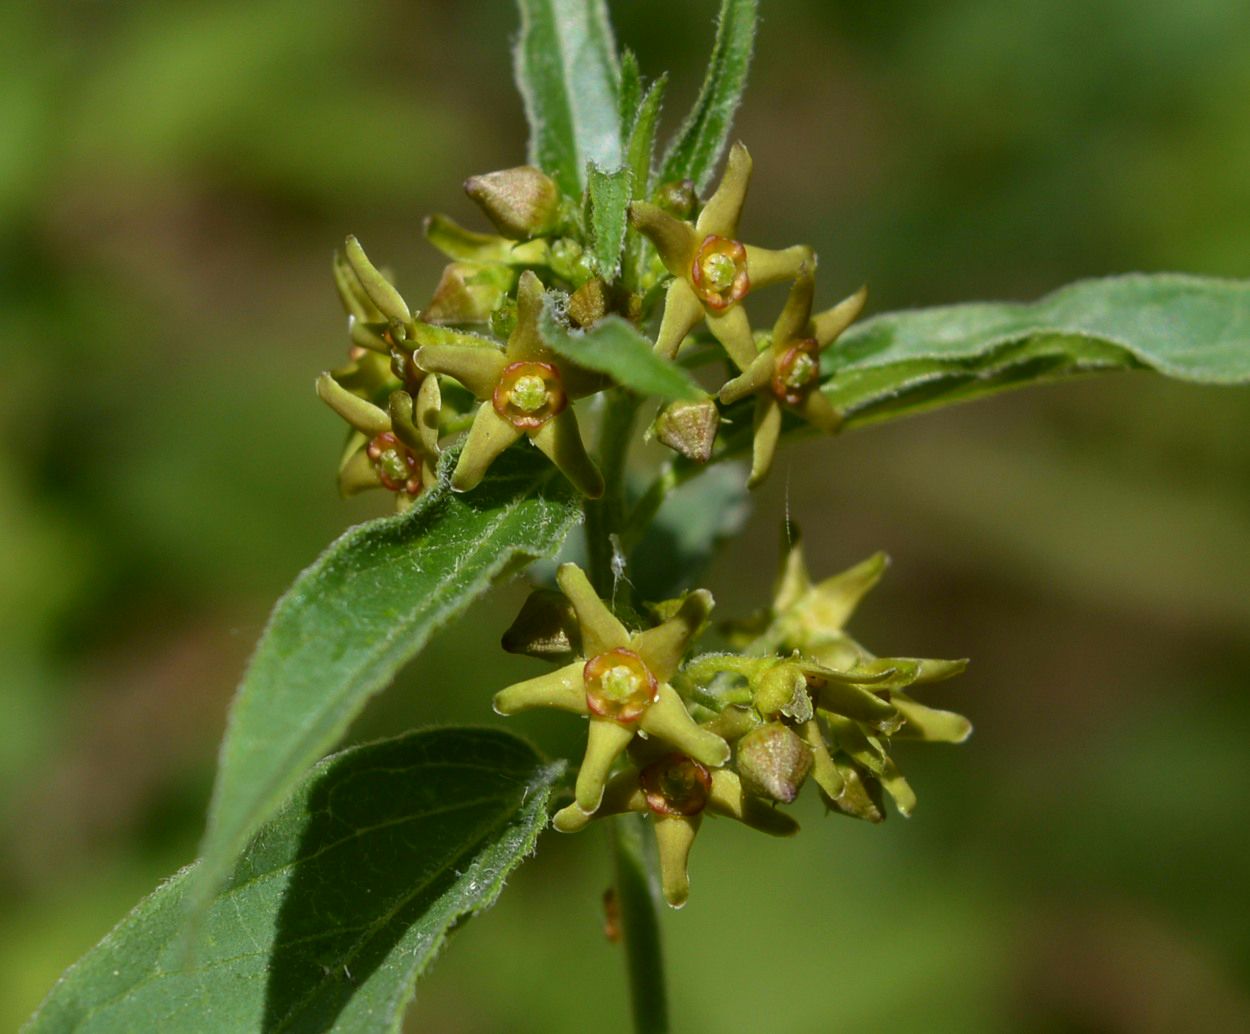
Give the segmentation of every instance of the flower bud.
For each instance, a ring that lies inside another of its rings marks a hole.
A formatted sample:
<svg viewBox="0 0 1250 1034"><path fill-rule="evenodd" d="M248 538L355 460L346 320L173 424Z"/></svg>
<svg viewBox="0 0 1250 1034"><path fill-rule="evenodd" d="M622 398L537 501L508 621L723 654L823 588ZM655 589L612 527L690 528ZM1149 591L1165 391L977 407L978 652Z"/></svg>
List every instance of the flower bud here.
<svg viewBox="0 0 1250 1034"><path fill-rule="evenodd" d="M698 200L694 182L688 178L678 181L673 181L660 186L656 192L655 201L658 207L680 219L686 220L693 216Z"/></svg>
<svg viewBox="0 0 1250 1034"><path fill-rule="evenodd" d="M571 604L563 593L547 589L536 589L529 595L513 623L503 635L501 645L506 652L562 662L568 660L580 647L580 636L577 629L576 616Z"/></svg>
<svg viewBox="0 0 1250 1034"><path fill-rule="evenodd" d="M754 729L739 740L736 749L736 767L745 787L750 793L789 804L795 799L813 764L812 751L797 733L782 723L772 722Z"/></svg>
<svg viewBox="0 0 1250 1034"><path fill-rule="evenodd" d="M430 302L421 315L424 320L431 323L471 324L487 322L496 308L505 300L509 284L507 270L500 267L486 266L465 262L453 262L446 266Z"/></svg>
<svg viewBox="0 0 1250 1034"><path fill-rule="evenodd" d="M570 296L567 310L570 321L578 328L589 328L603 318L607 311L609 298L606 285L601 278L597 277L588 281L580 287Z"/></svg>
<svg viewBox="0 0 1250 1034"><path fill-rule="evenodd" d="M502 235L515 239L526 239L547 234L556 229L560 220L560 197L558 188L554 181L540 170L532 166L522 166L468 178L463 186L469 197L476 202Z"/></svg>
<svg viewBox="0 0 1250 1034"><path fill-rule="evenodd" d="M661 410L653 426L654 433L660 442L687 458L700 463L706 463L710 458L717 435L720 421L719 411L714 401L708 398L695 402L680 401L672 403Z"/></svg>

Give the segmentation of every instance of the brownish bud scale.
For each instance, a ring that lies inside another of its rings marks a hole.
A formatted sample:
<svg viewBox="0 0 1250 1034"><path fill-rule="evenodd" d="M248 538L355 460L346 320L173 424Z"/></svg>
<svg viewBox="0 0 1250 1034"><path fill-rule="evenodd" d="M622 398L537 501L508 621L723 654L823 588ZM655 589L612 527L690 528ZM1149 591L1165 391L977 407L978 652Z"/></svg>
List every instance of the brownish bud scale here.
<svg viewBox="0 0 1250 1034"><path fill-rule="evenodd" d="M515 620L503 635L501 645L506 652L536 657L547 660L566 661L581 649L575 613L571 604L563 593L547 589L536 589L528 596Z"/></svg>
<svg viewBox="0 0 1250 1034"><path fill-rule="evenodd" d="M746 789L753 794L789 804L795 799L813 764L812 751L797 733L782 723L773 722L758 727L741 738L736 745L736 767Z"/></svg>
<svg viewBox="0 0 1250 1034"><path fill-rule="evenodd" d="M515 239L526 239L550 233L558 227L560 220L560 195L556 183L538 168L526 165L472 177L465 181L464 188L468 196L475 201L502 235Z"/></svg>
<svg viewBox="0 0 1250 1034"><path fill-rule="evenodd" d="M692 217L698 202L698 198L694 182L689 178L664 184L657 189L655 196L655 202L659 207L680 219L687 220Z"/></svg>
<svg viewBox="0 0 1250 1034"><path fill-rule="evenodd" d="M601 278L597 277L586 282L571 295L568 304L568 317L576 327L585 328L592 326L604 317L608 309L609 299L607 286Z"/></svg>
<svg viewBox="0 0 1250 1034"><path fill-rule="evenodd" d="M705 463L710 459L718 432L720 420L719 410L714 401L709 398L694 402L682 401L671 403L660 412L653 426L656 438L662 443L687 458L700 463Z"/></svg>
<svg viewBox="0 0 1250 1034"><path fill-rule="evenodd" d="M452 262L445 267L431 300L422 313L422 319L431 323L485 323L504 300L510 283L510 272L504 268L480 265L467 262Z"/></svg>

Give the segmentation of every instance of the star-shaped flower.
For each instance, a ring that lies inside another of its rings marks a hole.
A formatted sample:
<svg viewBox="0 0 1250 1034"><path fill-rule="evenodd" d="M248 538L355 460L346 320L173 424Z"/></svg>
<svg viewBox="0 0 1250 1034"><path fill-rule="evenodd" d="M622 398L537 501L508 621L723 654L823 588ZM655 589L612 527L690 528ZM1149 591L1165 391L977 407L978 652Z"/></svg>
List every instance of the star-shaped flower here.
<svg viewBox="0 0 1250 1034"><path fill-rule="evenodd" d="M731 149L723 178L693 225L648 202L634 202L630 208L631 223L653 242L666 268L674 277L667 291L663 316L655 347L657 353L672 359L685 338L703 319L739 369L745 369L755 358L756 350L747 314L739 303L750 290L794 277L803 264L815 260L810 247L799 245L777 251L744 244L735 239L751 173L751 159L744 145L737 143Z"/></svg>
<svg viewBox="0 0 1250 1034"><path fill-rule="evenodd" d="M588 745L575 785L575 802L561 813L568 824L597 810L611 766L640 731L686 753L706 767L719 767L729 759L730 750L722 738L697 726L680 696L670 684L691 641L703 626L712 607L712 596L702 589L687 595L673 615L654 628L631 634L596 595L583 571L574 564L561 565L556 582L573 607L581 642L581 658L553 672L503 689L494 698L495 711L507 715L538 707L551 707L589 717Z"/></svg>
<svg viewBox="0 0 1250 1034"><path fill-rule="evenodd" d="M794 835L800 827L792 818L762 800L747 793L738 774L725 768L711 769L681 752L663 754L640 768L631 766L617 774L608 782L596 817L638 811L652 815L660 862L662 894L671 907L680 908L689 896L688 857L705 812L731 817L761 831L776 836ZM574 832L584 827L591 816L577 809L565 808L554 819L555 828L565 832Z"/></svg>
<svg viewBox="0 0 1250 1034"><path fill-rule="evenodd" d="M317 382L317 394L355 430L340 466L339 487L343 495L348 496L369 488L382 487L396 494L396 509L405 510L417 495L435 482L439 432L438 427L441 396L436 377L426 377L415 399L404 390L391 392L386 411L341 386L330 373L322 373Z"/></svg>
<svg viewBox="0 0 1250 1034"><path fill-rule="evenodd" d="M841 415L820 390L820 356L858 316L866 299L866 287L824 312L812 317L814 281L810 267L805 266L799 273L785 305L774 326L769 343L738 376L721 387L719 399L728 405L754 393L756 397L752 468L747 485L754 487L763 481L771 466L782 425L783 407L796 411L809 423L825 433L834 433L841 423Z"/></svg>
<svg viewBox="0 0 1250 1034"><path fill-rule="evenodd" d="M452 477L452 487L463 492L478 486L493 461L514 442L524 436L545 453L583 494L594 499L603 493L603 477L586 452L570 401L603 389L603 377L582 370L556 355L544 342L537 327L545 291L537 276L527 269L517 283L517 323L503 351L489 345L434 344L421 346L416 355L417 364L428 371L452 376L484 403L479 407Z"/></svg>

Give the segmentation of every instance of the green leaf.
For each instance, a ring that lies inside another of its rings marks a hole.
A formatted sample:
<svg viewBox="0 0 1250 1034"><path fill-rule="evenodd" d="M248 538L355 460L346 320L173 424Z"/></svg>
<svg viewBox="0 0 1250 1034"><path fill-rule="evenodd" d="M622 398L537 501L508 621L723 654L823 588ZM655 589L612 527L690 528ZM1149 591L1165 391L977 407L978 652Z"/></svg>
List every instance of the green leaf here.
<svg viewBox="0 0 1250 1034"><path fill-rule="evenodd" d="M706 394L685 370L655 354L651 342L626 320L614 314L604 318L587 331L570 330L561 324L554 314L551 298L546 298L538 329L544 340L554 351L585 369L607 374L618 384L639 394L669 401L702 399Z"/></svg>
<svg viewBox="0 0 1250 1034"><path fill-rule="evenodd" d="M605 172L592 162L588 167L587 212L587 228L592 266L598 275L610 282L616 279L621 269L621 259L628 219L628 208L632 195L632 172L627 168L621 168L613 172Z"/></svg>
<svg viewBox="0 0 1250 1034"><path fill-rule="evenodd" d="M354 527L332 544L277 603L233 702L224 739L198 876L197 900L206 900L255 829L276 809L308 766L332 747L369 698L424 646L430 635L487 590L493 581L535 558L553 555L578 517L576 501L567 480L532 450L512 450L495 463L486 482L471 494L452 494L446 480L455 454L445 455L439 484L422 495L409 513Z"/></svg>
<svg viewBox="0 0 1250 1034"><path fill-rule="evenodd" d="M547 803L563 765L546 765L526 743L500 730L450 728L424 731L349 750L322 761L252 842L209 905L188 954L182 927L196 875L195 866L184 869L150 895L55 985L26 1030L34 1034L228 1031L397 1031L418 979L456 924L494 903L508 874L528 856L547 821Z"/></svg>
<svg viewBox="0 0 1250 1034"><path fill-rule="evenodd" d="M592 161L604 168L615 168L621 165L622 148L619 129L618 98L620 74L611 27L604 0L517 0L521 18L520 36L514 54L515 75L531 130L528 159L553 177L567 196L581 198L587 164Z"/></svg>
<svg viewBox="0 0 1250 1034"><path fill-rule="evenodd" d="M1171 274L1131 274L1071 284L1034 303L974 303L884 314L850 329L830 352L832 374L823 390L847 416L847 427L892 419L1022 386L1103 371L1147 369L1181 380L1209 384L1250 384L1250 282Z"/></svg>
<svg viewBox="0 0 1250 1034"><path fill-rule="evenodd" d="M620 131L620 138L623 146L628 139L637 116L638 108L642 98L643 88L640 67L635 53L627 48L622 53L620 63L620 78L618 108Z"/></svg>
<svg viewBox="0 0 1250 1034"><path fill-rule="evenodd" d="M752 57L757 22L758 0L722 0L716 37L704 82L693 108L670 146L663 163L660 182L666 183L687 178L693 180L700 191L706 186L727 143L733 119L743 94Z"/></svg>
<svg viewBox="0 0 1250 1034"><path fill-rule="evenodd" d="M646 199L649 195L656 134L663 98L667 82L667 75L662 75L648 89L640 102L626 142L625 164L633 172L634 199Z"/></svg>

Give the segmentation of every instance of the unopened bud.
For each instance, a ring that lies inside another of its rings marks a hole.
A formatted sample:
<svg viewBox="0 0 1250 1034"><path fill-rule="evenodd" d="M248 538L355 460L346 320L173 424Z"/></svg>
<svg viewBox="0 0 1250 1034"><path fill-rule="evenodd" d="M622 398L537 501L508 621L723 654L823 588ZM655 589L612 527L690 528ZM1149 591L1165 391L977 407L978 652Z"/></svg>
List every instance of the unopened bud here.
<svg viewBox="0 0 1250 1034"><path fill-rule="evenodd" d="M795 799L813 764L812 751L797 733L784 724L773 722L758 727L741 738L736 746L736 767L746 789L753 794L789 804Z"/></svg>
<svg viewBox="0 0 1250 1034"><path fill-rule="evenodd" d="M506 297L507 286L506 271L500 268L463 262L453 262L446 266L429 304L421 315L429 323L449 323L462 324L487 322L494 311Z"/></svg>
<svg viewBox="0 0 1250 1034"><path fill-rule="evenodd" d="M552 232L559 225L560 199L558 187L551 178L534 166L522 166L468 178L463 186L469 197L476 202L502 235L515 239L526 239Z"/></svg>
<svg viewBox="0 0 1250 1034"><path fill-rule="evenodd" d="M718 408L712 399L708 398L695 402L680 401L669 404L659 414L652 429L660 442L687 458L700 463L706 463L711 456L719 427L720 417Z"/></svg>
<svg viewBox="0 0 1250 1034"><path fill-rule="evenodd" d="M532 592L526 600L516 618L502 637L502 648L509 653L522 654L548 660L562 661L571 657L580 647L575 614L572 605L563 593L547 589L539 589Z"/></svg>
<svg viewBox="0 0 1250 1034"><path fill-rule="evenodd" d="M609 299L606 285L602 279L594 278L581 286L570 296L567 310L570 321L576 326L582 328L590 327L603 318L606 313Z"/></svg>
<svg viewBox="0 0 1250 1034"><path fill-rule="evenodd" d="M656 204L661 208L680 219L688 219L693 216L698 200L695 184L689 178L667 183L658 188L655 196Z"/></svg>

